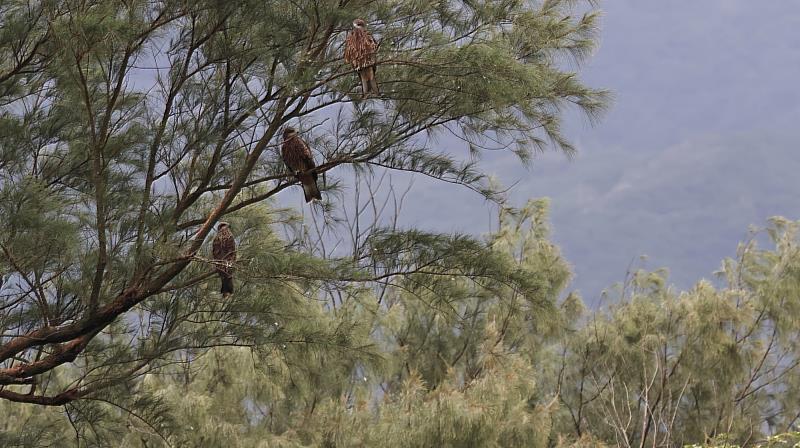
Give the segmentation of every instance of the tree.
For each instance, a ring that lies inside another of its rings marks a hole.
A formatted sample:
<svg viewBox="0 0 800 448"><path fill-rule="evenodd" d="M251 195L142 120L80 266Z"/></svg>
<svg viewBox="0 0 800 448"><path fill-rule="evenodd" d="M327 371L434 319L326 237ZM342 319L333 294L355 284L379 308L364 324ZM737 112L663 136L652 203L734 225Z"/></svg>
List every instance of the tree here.
<svg viewBox="0 0 800 448"><path fill-rule="evenodd" d="M331 288L330 282L282 280L255 284L244 292L248 297L229 305L208 300L193 316L195 335L214 334L239 319L261 319L259 344L178 350L160 358L160 364L118 390L116 396L91 395L65 405L66 418L59 410L1 401L0 443L4 446L62 446L73 440L75 446L511 446L754 446L773 447L794 446L797 440L798 381L796 304L798 277L797 223L776 218L768 230L775 247L761 250L754 239L740 246L737 260L726 260L720 273L729 284L716 289L704 280L681 294L666 286L665 272L634 271L618 289L618 300L589 314L576 294L565 294L570 269L548 237L545 201L533 201L520 210L501 209L500 230L479 242L461 237L436 241L449 247L439 252L418 244L407 246L419 252L392 258L407 272L376 287ZM370 240L367 252L385 253L395 244L431 240L431 234L400 235L398 231ZM64 365L50 378L57 386L80 375L81 366ZM265 244L255 252L282 241L269 232L253 236ZM428 256L446 253L452 258L436 264ZM267 256L260 263L299 261ZM307 300L311 297L328 297L332 290L337 301ZM357 209L377 200L371 195Z"/></svg>
<svg viewBox="0 0 800 448"><path fill-rule="evenodd" d="M324 299L332 309L341 291L385 285L394 279L439 270L476 281L483 278L529 292L528 280L508 263L486 266L489 244L468 238L371 227L347 257L318 257L301 242L275 236L267 224L289 218L264 205L295 184L277 156L279 130L292 123L317 152L319 175L346 168L408 171L468 187L497 202L503 198L472 161L462 162L426 137L446 129L460 134L476 153L492 144L511 149L524 162L549 142L569 154L573 149L561 134L559 114L565 105L575 105L593 117L605 105L605 92L584 87L561 63L566 54L580 59L594 46L595 13L572 19L573 1L516 2L270 1L59 1L9 0L1 3L0 62L0 201L2 293L0 305L0 399L66 408L80 441L89 426L95 436L102 421L98 403L113 403L148 421L159 421L159 397L147 394L141 378L221 346L270 347L299 343L314 353L361 353L358 363L343 355L336 360L351 369L375 357L360 321L342 311L329 316L303 301ZM366 103L351 99L357 82L339 54L345 30L354 17L366 17L380 42L378 55L382 100ZM229 302L221 303L206 284L214 272L203 245L222 216L238 229L240 253L236 279L245 282ZM338 206L333 194L337 181L331 177L328 200L318 211L327 216Z"/></svg>
<svg viewBox="0 0 800 448"><path fill-rule="evenodd" d="M568 277L567 266L547 237L544 201L537 201L520 210L504 210L501 230L485 240L484 251L462 236L451 242L461 254L452 258L453 263L433 264L422 253L414 260L425 260L425 267L407 276L398 276L384 289L351 288L337 291L342 299L334 312L290 289L263 306L270 314L269 342L250 347L218 346L204 351L173 353L160 370L148 372L132 386L137 403L112 404L100 399L83 399L66 405L69 420L49 411L34 422L28 406L8 403L0 406L10 428L26 428L30 433L9 434L3 442L9 447L34 439L36 447L64 441L64 434L74 433L75 445L150 446L485 446L545 446L551 437L551 418L558 402L539 386L533 361L556 335L562 313L554 304ZM377 252L399 241L394 234L371 247ZM473 268L467 273L457 260L467 260ZM288 313L302 313L305 319L285 318ZM294 341L298 336L306 337L304 345ZM432 236L416 235L418 241Z"/></svg>
<svg viewBox="0 0 800 448"><path fill-rule="evenodd" d="M774 217L766 232L774 245L774 249L759 249L756 236L740 245L737 258L723 261L719 276L727 285L717 290L707 281L698 282L691 290L679 293L667 285L665 273L640 271L633 273L612 305L594 315L563 341L559 350L563 358L557 367L558 388L565 413L559 430L577 435L589 434L620 446L675 446L698 443L780 446L777 439L768 436L796 431L800 414L797 377L800 358L795 340L799 330L797 317L800 253L797 248L798 223Z"/></svg>

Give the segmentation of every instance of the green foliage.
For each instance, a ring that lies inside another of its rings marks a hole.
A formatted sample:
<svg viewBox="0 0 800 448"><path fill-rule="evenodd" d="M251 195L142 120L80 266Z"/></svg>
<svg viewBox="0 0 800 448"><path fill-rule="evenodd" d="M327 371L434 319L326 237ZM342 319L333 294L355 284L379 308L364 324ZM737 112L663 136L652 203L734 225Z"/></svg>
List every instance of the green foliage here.
<svg viewBox="0 0 800 448"><path fill-rule="evenodd" d="M374 232L367 251L376 253L372 273L330 264L324 282L294 275L298 265L276 237L255 224L271 214L244 215L233 225L246 229L243 241L254 241L243 268L258 265L242 291L223 303L211 296L194 293L194 301L151 300L148 319L170 319L169 315L195 306L192 320L180 322L183 344L159 355L151 368L99 395L38 413L31 406L0 402L5 419L4 446L48 446L74 433L74 445L147 446L604 446L651 444L658 446L794 446L797 409L796 319L785 314L797 292L797 223L776 219L768 231L775 248L759 249L753 240L741 246L737 260L726 260L720 274L729 284L721 289L701 281L692 290L678 293L669 288L663 273L635 272L618 288L619 296L608 306L589 314L576 294L563 295L569 278L568 267L548 238L545 201L533 201L521 210L502 209L499 230L483 240L408 232ZM333 278L354 280L358 281L336 292L338 300L322 300ZM399 270L407 274L379 287L356 286ZM50 381L69 382L78 367L70 367Z"/></svg>
<svg viewBox="0 0 800 448"><path fill-rule="evenodd" d="M796 345L791 341L798 330L793 315L789 313L797 294L793 264L797 261L796 242L797 225L778 218L768 232L776 247L772 250L759 250L753 241L740 246L738 260L725 260L720 274L729 284L723 289L716 289L707 282L700 282L691 290L679 294L666 287L666 279L659 273L637 272L626 282L616 303L587 320L584 328L564 341L566 352L559 372L568 384L579 384L578 389L561 389L563 402L575 433L589 432L620 444L633 444L644 438L660 445L685 444L724 434L731 443L748 444L780 431L793 430L796 424Z"/></svg>

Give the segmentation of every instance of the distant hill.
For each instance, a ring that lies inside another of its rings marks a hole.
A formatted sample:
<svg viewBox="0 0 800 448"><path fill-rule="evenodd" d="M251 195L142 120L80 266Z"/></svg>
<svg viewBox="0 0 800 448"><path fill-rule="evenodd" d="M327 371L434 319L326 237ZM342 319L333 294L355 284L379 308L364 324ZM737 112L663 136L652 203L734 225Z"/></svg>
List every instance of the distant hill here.
<svg viewBox="0 0 800 448"><path fill-rule="evenodd" d="M709 277L724 256L734 256L737 243L747 237L749 225L763 225L768 217L778 215L800 220L800 141L789 136L758 132L743 135L706 137L676 145L656 154L642 154L620 149L589 151L565 167L563 162L554 160L541 163L527 182L518 190L539 191L552 196L555 237L577 271L576 285L589 295L595 294L604 287L621 280L630 261L641 255L649 255L648 268L668 267L677 285L687 287L701 277ZM571 172L567 178L560 174L565 168Z"/></svg>
<svg viewBox="0 0 800 448"><path fill-rule="evenodd" d="M576 274L573 284L589 300L598 296L601 290L623 279L628 266L642 255L648 256L645 267L651 269L668 267L677 286L688 287L701 278L710 278L724 257L735 255L737 244L746 238L751 225L764 226L768 217L779 215L800 220L800 140L790 135L761 131L729 136L705 136L658 151L638 151L628 148L584 148L574 161L566 161L562 155L548 154L538 159L531 171L524 170L512 157L498 157L485 163L490 171L505 179L520 179L514 188L512 198L518 204L531 197L550 197L553 235ZM402 222L441 231L487 232L493 224L494 214L475 194L452 187L443 187L418 179L407 202Z"/></svg>

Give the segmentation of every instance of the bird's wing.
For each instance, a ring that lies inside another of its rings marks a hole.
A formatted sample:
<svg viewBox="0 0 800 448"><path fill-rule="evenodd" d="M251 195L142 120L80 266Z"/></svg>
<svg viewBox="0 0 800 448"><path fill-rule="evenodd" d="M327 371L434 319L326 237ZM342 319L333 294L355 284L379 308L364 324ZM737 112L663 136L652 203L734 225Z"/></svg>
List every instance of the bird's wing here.
<svg viewBox="0 0 800 448"><path fill-rule="evenodd" d="M310 148L306 142L298 137L298 138L302 144L303 152L302 151L303 157L304 170L307 170L315 168L315 165L312 152L311 152Z"/></svg>
<svg viewBox="0 0 800 448"><path fill-rule="evenodd" d="M235 240L231 234L225 243L226 261L234 261L237 259L236 244Z"/></svg>
<svg viewBox="0 0 800 448"><path fill-rule="evenodd" d="M367 43L366 47L367 49L367 53L374 56L374 54L377 50L378 46L375 40L371 34L369 33L365 33L366 35Z"/></svg>
<svg viewBox="0 0 800 448"><path fill-rule="evenodd" d="M281 157L284 162L290 170L293 169L289 161L290 146L288 141L284 140L281 147Z"/></svg>

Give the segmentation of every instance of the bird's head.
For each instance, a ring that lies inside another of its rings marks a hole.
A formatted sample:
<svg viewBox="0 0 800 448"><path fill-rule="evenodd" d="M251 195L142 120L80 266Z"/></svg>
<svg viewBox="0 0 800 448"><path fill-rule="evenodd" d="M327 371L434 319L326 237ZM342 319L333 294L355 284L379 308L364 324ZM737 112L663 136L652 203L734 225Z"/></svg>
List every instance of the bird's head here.
<svg viewBox="0 0 800 448"><path fill-rule="evenodd" d="M218 225L218 230L221 230L230 228L230 224L227 222L220 222Z"/></svg>
<svg viewBox="0 0 800 448"><path fill-rule="evenodd" d="M355 29L365 29L366 27L366 22L362 19L357 19L353 21L352 24Z"/></svg>
<svg viewBox="0 0 800 448"><path fill-rule="evenodd" d="M294 136L298 132L293 128L288 126L284 128L283 135L284 139L288 139Z"/></svg>

